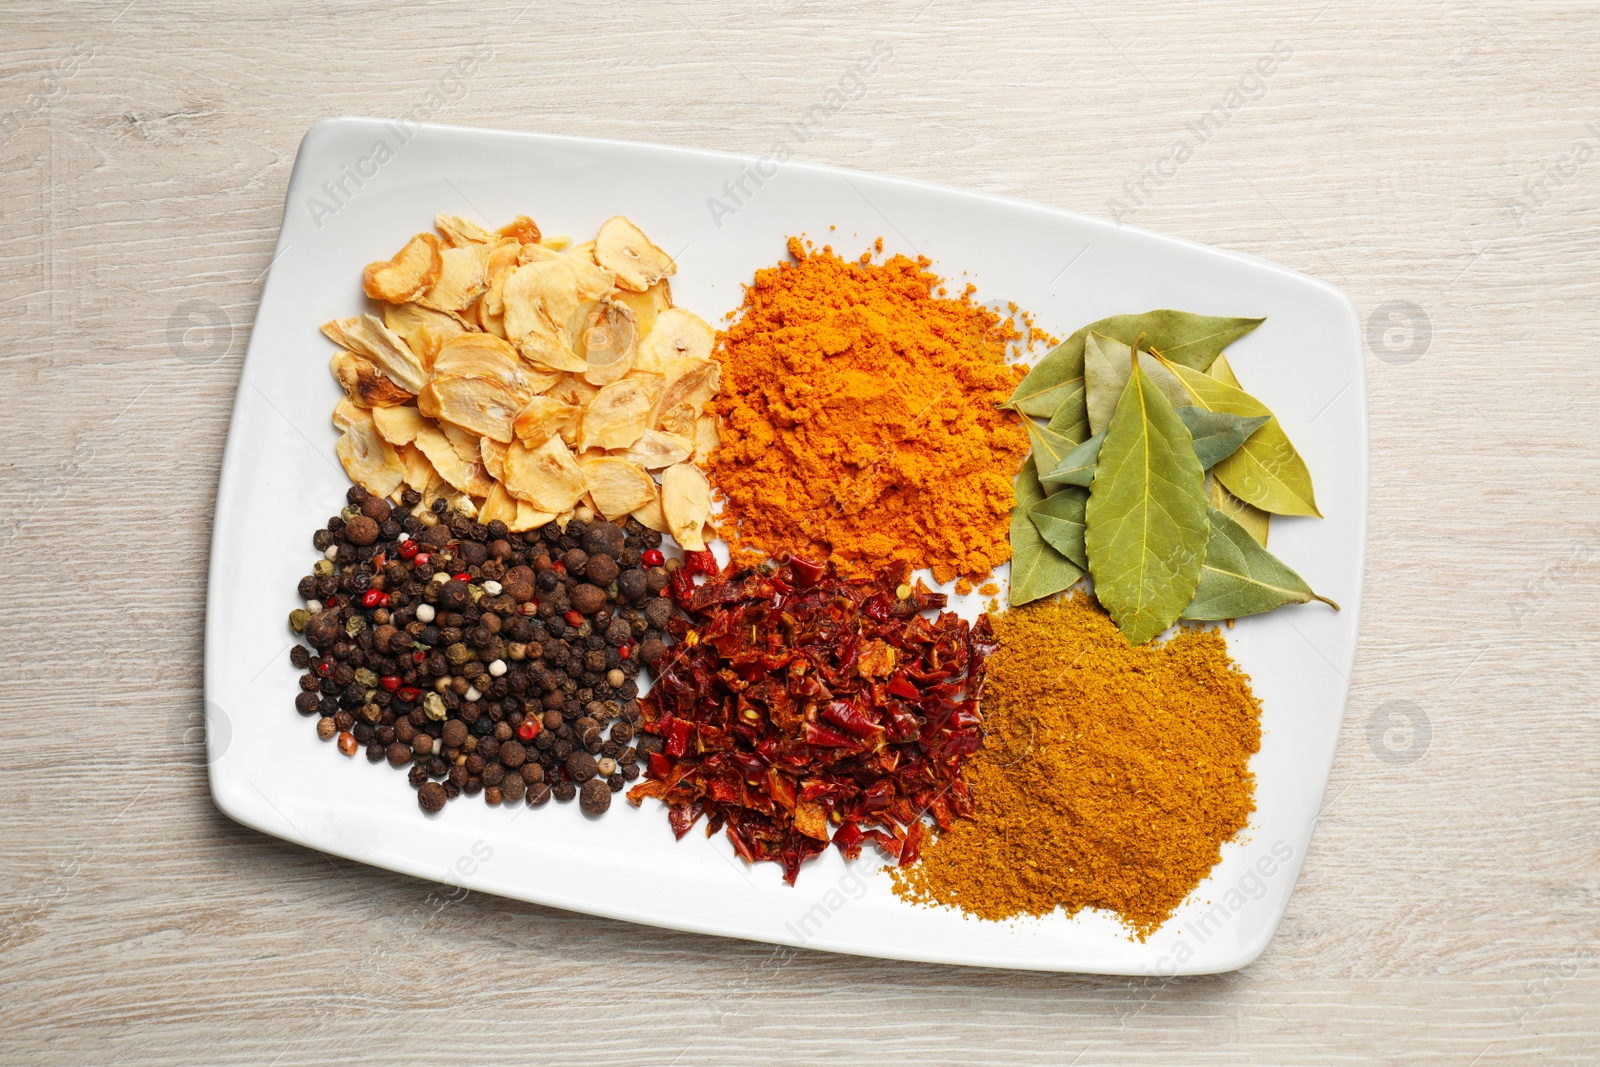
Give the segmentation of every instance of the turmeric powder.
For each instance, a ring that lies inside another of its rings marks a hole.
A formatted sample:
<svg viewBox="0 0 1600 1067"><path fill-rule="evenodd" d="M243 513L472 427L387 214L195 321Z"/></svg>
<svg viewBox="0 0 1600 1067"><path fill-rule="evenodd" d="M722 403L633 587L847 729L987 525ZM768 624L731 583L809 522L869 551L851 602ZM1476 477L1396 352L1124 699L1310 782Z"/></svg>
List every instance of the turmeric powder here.
<svg viewBox="0 0 1600 1067"><path fill-rule="evenodd" d="M1162 645L1132 646L1090 596L1082 594L1010 610L994 620L999 649L989 660L983 703L986 740L964 769L976 805L973 819L958 821L925 849L919 865L893 872L896 893L915 902L955 906L976 917L994 920L1097 908L1116 913L1141 941L1164 922L1220 858L1220 846L1245 827L1254 808L1254 780L1247 763L1260 744L1259 708L1246 676L1230 661L1224 638L1215 629L1184 629Z"/></svg>
<svg viewBox="0 0 1600 1067"><path fill-rule="evenodd" d="M940 583L961 576L980 581L1009 558L1008 529L1013 476L1030 447L1016 415L1000 410L1021 373L1005 363L1006 343L1021 336L1010 321L971 301L972 288L950 298L927 260L897 255L875 265L869 253L853 263L791 237L787 248L794 261L756 272L735 322L717 339L724 386L713 407L722 420L722 443L710 456L708 472L723 506L717 527L737 559L792 550L807 557L831 559L845 571L862 573L899 559L931 570Z"/></svg>

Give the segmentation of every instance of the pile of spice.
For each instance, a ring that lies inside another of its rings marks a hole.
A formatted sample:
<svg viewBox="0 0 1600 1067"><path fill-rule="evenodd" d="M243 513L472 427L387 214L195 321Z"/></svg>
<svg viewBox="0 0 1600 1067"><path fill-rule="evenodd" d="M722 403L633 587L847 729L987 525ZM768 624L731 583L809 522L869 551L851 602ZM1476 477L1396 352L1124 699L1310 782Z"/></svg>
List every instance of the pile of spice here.
<svg viewBox="0 0 1600 1067"><path fill-rule="evenodd" d="M710 834L721 828L746 861L778 861L792 885L803 862L833 843L849 859L869 840L903 865L916 861L927 813L942 829L972 812L961 764L983 741L977 702L993 645L986 616L971 627L955 613L919 614L944 607L945 596L908 584L909 565L892 563L872 579L844 579L834 567L795 558L757 568L730 566L718 574L709 552L692 555L668 589L691 622L673 624L683 639L659 663L656 683L642 700L641 748L649 751L646 781L628 792L631 802L654 796L669 805L671 825L680 839L703 814ZM709 582L694 584L699 573L711 574Z"/></svg>
<svg viewBox="0 0 1600 1067"><path fill-rule="evenodd" d="M511 533L500 520L483 524L450 510L442 497L423 510L417 493L408 489L397 507L357 486L348 491L349 506L312 537L323 557L297 587L306 604L290 614L290 627L310 644L291 649L292 664L303 671L296 707L303 715L318 715L317 734L349 757L364 747L368 761L407 767L422 809L434 813L459 794L482 794L489 804L574 799L592 816L608 810L612 794L640 774L633 739L639 715L637 675L664 655L675 605L663 596L671 577L658 534L630 519L622 526L596 519L584 508L564 528L554 522L527 533Z"/></svg>
<svg viewBox="0 0 1600 1067"><path fill-rule="evenodd" d="M1011 556L1007 537L1014 474L1030 447L1017 414L1001 410L1022 374L1005 364L1006 342L1020 336L1010 321L971 301L971 290L949 298L926 258L847 262L826 247L817 252L792 237L787 247L795 262L760 270L746 290L739 317L718 340L726 388L710 407L722 419L722 444L711 454L707 470L724 505L718 530L742 561L791 552L834 562L851 573L872 573L890 561L929 568L940 583L960 576L980 582Z"/></svg>
<svg viewBox="0 0 1600 1067"><path fill-rule="evenodd" d="M1133 646L1088 595L1082 594L1010 610L994 622L999 649L990 661L983 706L987 739L965 771L976 802L973 817L954 824L925 849L920 866L894 872L895 892L913 902L956 906L973 916L995 920L1096 908L1114 912L1141 940L1163 923L1220 859L1220 845L1244 828L1255 806L1248 758L1260 748L1259 705L1216 630L1183 629L1164 644Z"/></svg>

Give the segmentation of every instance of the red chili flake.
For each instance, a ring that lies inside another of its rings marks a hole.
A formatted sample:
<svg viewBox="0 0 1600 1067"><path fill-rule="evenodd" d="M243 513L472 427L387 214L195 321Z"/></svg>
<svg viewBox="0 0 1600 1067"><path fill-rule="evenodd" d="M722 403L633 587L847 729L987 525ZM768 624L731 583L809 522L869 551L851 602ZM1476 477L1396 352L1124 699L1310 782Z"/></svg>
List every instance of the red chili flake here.
<svg viewBox="0 0 1600 1067"><path fill-rule="evenodd" d="M420 664L425 662L427 658L427 652L420 650L418 650L413 653L413 658L414 662Z"/></svg>
<svg viewBox="0 0 1600 1067"><path fill-rule="evenodd" d="M926 815L942 827L973 812L961 764L983 742L979 702L987 658L995 648L987 617L970 626L955 613L921 614L945 606L945 598L918 586L908 598L894 596L910 575L906 564L893 564L873 579L842 579L833 566L789 557L772 574L731 566L719 573L709 552L690 554L667 588L693 626L658 667L656 683L641 701L641 730L663 739L663 751L651 754L644 781L629 791L631 801L653 796L668 805L672 830L681 837L704 814L746 860L778 862L792 884L804 862L832 843L852 859L869 840L904 866L920 855Z"/></svg>
<svg viewBox="0 0 1600 1067"><path fill-rule="evenodd" d="M394 675L385 675L380 678L380 685L386 690L392 693L397 691L401 684L402 679Z"/></svg>
<svg viewBox="0 0 1600 1067"><path fill-rule="evenodd" d="M567 572L564 562L558 559L553 562L552 569L561 574L566 574Z"/></svg>
<svg viewBox="0 0 1600 1067"><path fill-rule="evenodd" d="M538 720L530 717L517 727L516 732L519 739L525 742L532 741L539 735L540 727Z"/></svg>
<svg viewBox="0 0 1600 1067"><path fill-rule="evenodd" d="M623 645L618 648L619 657L623 660L626 660L630 658L632 653L632 649L631 645Z"/></svg>
<svg viewBox="0 0 1600 1067"><path fill-rule="evenodd" d="M419 549L418 543L414 540L408 540L401 543L398 549L398 554L404 559L409 560L418 555Z"/></svg>
<svg viewBox="0 0 1600 1067"><path fill-rule="evenodd" d="M451 576L454 580L464 582L469 582L471 578L470 574L466 572L461 572Z"/></svg>
<svg viewBox="0 0 1600 1067"><path fill-rule="evenodd" d="M387 608L390 603L390 594L387 592L382 592L380 595L378 607Z"/></svg>
<svg viewBox="0 0 1600 1067"><path fill-rule="evenodd" d="M379 607L383 597L383 593L380 590L374 589L369 589L362 594L361 601L362 606L368 608L374 608Z"/></svg>
<svg viewBox="0 0 1600 1067"><path fill-rule="evenodd" d="M431 554L419 550L414 558L414 564L419 567L429 564L431 559Z"/></svg>
<svg viewBox="0 0 1600 1067"><path fill-rule="evenodd" d="M415 687L403 686L396 691L396 698L404 702L415 702L421 695L421 690Z"/></svg>
<svg viewBox="0 0 1600 1067"><path fill-rule="evenodd" d="M657 567L664 565L665 559L664 555L659 549L648 549L642 553L641 559L646 566Z"/></svg>
<svg viewBox="0 0 1600 1067"><path fill-rule="evenodd" d="M335 666L335 661L330 657L325 657L318 660L315 665L315 672L321 676L326 677L331 674Z"/></svg>
<svg viewBox="0 0 1600 1067"><path fill-rule="evenodd" d="M581 626L585 620L583 616L575 610L570 610L563 615L565 622L569 625L575 627Z"/></svg>

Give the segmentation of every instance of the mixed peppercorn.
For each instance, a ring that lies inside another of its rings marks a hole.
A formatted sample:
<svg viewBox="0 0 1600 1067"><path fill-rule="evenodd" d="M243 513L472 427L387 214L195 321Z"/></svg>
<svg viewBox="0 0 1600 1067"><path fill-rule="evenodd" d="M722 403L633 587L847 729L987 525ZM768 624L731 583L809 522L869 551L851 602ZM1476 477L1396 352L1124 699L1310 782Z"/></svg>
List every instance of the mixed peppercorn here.
<svg viewBox="0 0 1600 1067"><path fill-rule="evenodd" d="M661 536L630 518L621 526L580 513L563 530L556 522L528 533L511 533L501 521L479 524L436 499L426 511L412 490L397 507L357 486L348 491L349 506L312 537L324 557L297 586L306 606L291 613L289 626L311 646L294 645L290 660L302 673L296 707L303 714L320 716L316 731L348 757L364 749L368 760L406 768L422 809L434 813L456 796L482 794L489 804L579 800L584 813L597 816L640 770L634 740L640 714L637 674L664 657L677 607L663 595L681 562L660 552Z"/></svg>

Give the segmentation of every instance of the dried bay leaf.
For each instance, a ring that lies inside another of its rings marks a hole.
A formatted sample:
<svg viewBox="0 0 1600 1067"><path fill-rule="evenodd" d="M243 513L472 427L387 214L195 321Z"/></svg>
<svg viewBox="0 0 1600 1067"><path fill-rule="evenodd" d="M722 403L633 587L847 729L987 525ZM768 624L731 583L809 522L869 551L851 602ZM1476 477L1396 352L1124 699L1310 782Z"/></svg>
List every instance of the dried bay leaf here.
<svg viewBox="0 0 1600 1067"><path fill-rule="evenodd" d="M1046 498L1045 490L1038 480L1035 461L1031 456L1023 465L1015 481L1015 501L1010 520L1011 572L1008 599L1011 606L1017 606L1052 595L1070 587L1083 576L1083 570L1045 541L1029 515L1030 508Z"/></svg>
<svg viewBox="0 0 1600 1067"><path fill-rule="evenodd" d="M1085 347L1086 413L1091 432L1097 435L1105 430L1125 390L1131 370L1132 346L1113 338L1091 333ZM1138 359L1141 367L1174 407L1188 403L1189 397L1180 382L1154 357L1141 352Z"/></svg>
<svg viewBox="0 0 1600 1067"><path fill-rule="evenodd" d="M1158 354L1169 360L1204 372L1228 345L1256 329L1265 319L1208 316L1173 310L1157 310L1137 317L1146 336L1141 348Z"/></svg>
<svg viewBox="0 0 1600 1067"><path fill-rule="evenodd" d="M1249 417L1208 410L1185 403L1175 409L1190 431L1196 453L1203 469L1207 470L1236 451L1254 432L1269 420L1269 416Z"/></svg>
<svg viewBox="0 0 1600 1067"><path fill-rule="evenodd" d="M1075 443L1039 425L1032 418L1025 418L1024 423L1030 440L1036 470L1054 470L1067 455L1076 447Z"/></svg>
<svg viewBox="0 0 1600 1067"><path fill-rule="evenodd" d="M1007 405L1027 415L1051 418L1060 404L1080 384L1084 376L1085 341L1092 332L1132 345L1138 341L1142 350L1159 352L1171 361L1204 371L1227 345L1253 331L1264 319L1213 317L1166 309L1137 314L1111 316L1080 328L1040 360L1017 386Z"/></svg>
<svg viewBox="0 0 1600 1067"><path fill-rule="evenodd" d="M1218 355L1207 372L1212 377L1225 384L1242 391L1242 387L1233 372L1225 355Z"/></svg>
<svg viewBox="0 0 1600 1067"><path fill-rule="evenodd" d="M1056 468L1040 476L1040 481L1047 489L1065 485L1088 487L1092 482L1105 435L1103 431L1077 446L1064 457Z"/></svg>
<svg viewBox="0 0 1600 1067"><path fill-rule="evenodd" d="M1210 506L1226 514L1249 532L1254 539L1264 547L1268 544L1271 514L1241 500L1228 491L1212 474L1208 473L1207 482L1208 499Z"/></svg>
<svg viewBox="0 0 1600 1067"><path fill-rule="evenodd" d="M1215 476L1232 493L1245 502L1274 514L1322 516L1316 506L1310 473L1276 418L1271 417L1232 454L1212 468ZM1178 364L1167 363L1199 408L1249 417L1272 416L1271 410L1249 394L1208 375Z"/></svg>
<svg viewBox="0 0 1600 1067"><path fill-rule="evenodd" d="M1336 603L1313 592L1300 576L1260 545L1246 529L1215 507L1208 511L1210 532L1199 582L1193 599L1183 611L1182 617L1194 620L1215 620L1241 617L1270 611L1285 604L1300 604L1316 599L1340 610Z"/></svg>
<svg viewBox="0 0 1600 1067"><path fill-rule="evenodd" d="M1085 509L1089 490L1076 485L1071 485L1035 504L1029 510L1029 518L1045 541L1080 568L1086 570L1088 565L1084 543L1085 529Z"/></svg>
<svg viewBox="0 0 1600 1067"><path fill-rule="evenodd" d="M1226 489L1212 474L1208 474L1207 482L1210 505L1226 514L1249 532L1256 541L1265 548L1268 543L1271 514L1241 500ZM1242 391L1242 387L1233 372L1225 355L1218 355L1207 372L1210 376L1225 384Z"/></svg>
<svg viewBox="0 0 1600 1067"><path fill-rule="evenodd" d="M1208 531L1203 475L1186 427L1160 389L1130 358L1130 378L1108 427L1085 512L1085 546L1097 597L1132 644L1143 644L1170 626L1193 598L1203 564Z"/></svg>
<svg viewBox="0 0 1600 1067"><path fill-rule="evenodd" d="M1087 412L1085 390L1081 378L1073 390L1063 395L1047 424L1047 429L1075 443L1081 443L1091 436Z"/></svg>

